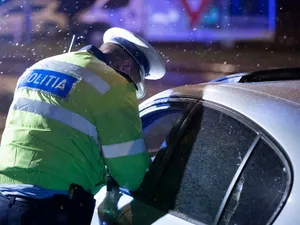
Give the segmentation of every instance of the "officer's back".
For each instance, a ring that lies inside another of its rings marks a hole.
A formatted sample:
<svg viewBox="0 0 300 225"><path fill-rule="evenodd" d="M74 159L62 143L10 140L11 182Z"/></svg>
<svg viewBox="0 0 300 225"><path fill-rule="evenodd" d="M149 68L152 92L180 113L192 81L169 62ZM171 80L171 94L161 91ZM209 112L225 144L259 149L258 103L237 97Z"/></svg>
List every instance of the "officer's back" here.
<svg viewBox="0 0 300 225"><path fill-rule="evenodd" d="M124 38L130 36L137 38L128 31L117 29L112 29L106 33L106 54L93 46L88 46L76 52L67 53L45 59L35 64L24 72L18 81L2 138L0 154L0 224L11 223L6 214L16 215L13 223L38 224L55 224L68 221L72 224L86 224L90 220L94 205L93 194L101 187L105 185L106 167L119 185L135 191L140 185L149 165L150 160L143 141L141 123L139 116L136 93L144 94L143 79L155 70L151 58L158 59L156 67L162 67L162 73L153 74L155 78L164 74L164 67L154 49L146 50L140 49L132 42ZM122 73L131 65L137 72L138 77ZM118 53L118 57L113 56L112 52ZM22 207L22 203L26 203L28 207ZM132 56L139 52L140 57ZM115 59L118 63L110 63ZM48 211L44 213L46 207Z"/></svg>

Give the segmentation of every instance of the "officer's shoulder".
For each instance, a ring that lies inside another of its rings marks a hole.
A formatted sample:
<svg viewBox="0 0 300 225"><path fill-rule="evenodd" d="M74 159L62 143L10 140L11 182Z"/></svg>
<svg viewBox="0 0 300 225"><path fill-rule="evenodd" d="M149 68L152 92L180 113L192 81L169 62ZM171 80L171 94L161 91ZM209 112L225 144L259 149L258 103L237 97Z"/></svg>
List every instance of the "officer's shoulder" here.
<svg viewBox="0 0 300 225"><path fill-rule="evenodd" d="M97 70L97 74L107 81L112 86L117 86L124 85L124 86L128 84L128 82L123 76L118 73L112 68L104 63L100 65L95 69Z"/></svg>
<svg viewBox="0 0 300 225"><path fill-rule="evenodd" d="M35 63L36 64L45 62L51 60L53 60L61 58L66 58L66 57L71 55L71 53L61 53L63 54L59 54L55 55L42 59Z"/></svg>

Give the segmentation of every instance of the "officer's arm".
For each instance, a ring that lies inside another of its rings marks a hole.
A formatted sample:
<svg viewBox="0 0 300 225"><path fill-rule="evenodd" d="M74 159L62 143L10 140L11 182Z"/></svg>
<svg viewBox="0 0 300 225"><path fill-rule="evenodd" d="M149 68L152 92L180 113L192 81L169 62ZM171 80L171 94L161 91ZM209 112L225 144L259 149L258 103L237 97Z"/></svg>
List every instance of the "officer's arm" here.
<svg viewBox="0 0 300 225"><path fill-rule="evenodd" d="M102 105L101 108L109 106L109 110L99 110L100 114L97 118L97 128L102 148L102 152L106 165L109 170L111 175L121 187L127 188L131 191L135 191L140 185L143 179L151 161L148 152L147 152L142 134L142 127L140 117L139 119L138 104L134 92L125 92L121 95L116 96L113 92L109 92L105 98L110 100Z"/></svg>

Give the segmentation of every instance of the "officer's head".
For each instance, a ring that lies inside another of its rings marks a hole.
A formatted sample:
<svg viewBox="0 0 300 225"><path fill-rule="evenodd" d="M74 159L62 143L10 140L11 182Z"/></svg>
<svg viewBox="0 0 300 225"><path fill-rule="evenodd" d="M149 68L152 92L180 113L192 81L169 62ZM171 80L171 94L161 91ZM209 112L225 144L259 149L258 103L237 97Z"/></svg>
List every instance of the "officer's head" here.
<svg viewBox="0 0 300 225"><path fill-rule="evenodd" d="M111 64L111 66L117 69L130 76L133 81L137 87L137 97L140 98L144 97L145 93L144 83L144 79L156 80L162 78L165 74L166 70L165 65L161 57L156 51L148 42L128 31L124 29L120 28L111 28L105 32L103 39L104 43L100 48L107 56L108 60Z"/></svg>
<svg viewBox="0 0 300 225"><path fill-rule="evenodd" d="M107 62L108 60L109 65L117 70L122 72L130 76L133 81L133 82L137 83L141 82L140 70L140 66L138 64L124 48L114 43L104 43L100 48L100 49L106 56Z"/></svg>

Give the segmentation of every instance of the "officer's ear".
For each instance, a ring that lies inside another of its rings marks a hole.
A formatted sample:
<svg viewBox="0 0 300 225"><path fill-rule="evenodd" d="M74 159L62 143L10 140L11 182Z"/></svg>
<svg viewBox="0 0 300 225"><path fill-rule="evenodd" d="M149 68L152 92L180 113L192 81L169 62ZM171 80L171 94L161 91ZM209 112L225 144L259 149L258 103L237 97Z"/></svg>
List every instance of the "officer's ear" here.
<svg viewBox="0 0 300 225"><path fill-rule="evenodd" d="M131 60L122 60L121 64L120 62L119 70L124 73L128 75L130 75L132 67L132 64Z"/></svg>

